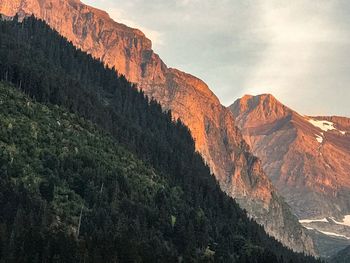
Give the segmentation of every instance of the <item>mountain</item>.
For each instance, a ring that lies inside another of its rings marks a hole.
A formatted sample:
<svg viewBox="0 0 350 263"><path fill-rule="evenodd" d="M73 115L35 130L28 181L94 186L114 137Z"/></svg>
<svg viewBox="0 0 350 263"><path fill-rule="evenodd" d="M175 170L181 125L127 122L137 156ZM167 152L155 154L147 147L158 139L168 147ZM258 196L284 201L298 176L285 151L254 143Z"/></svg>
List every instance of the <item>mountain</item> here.
<svg viewBox="0 0 350 263"><path fill-rule="evenodd" d="M270 94L254 96L245 96L237 101L230 107L235 117L237 125L241 128L245 140L251 145L253 153L261 159L265 171L281 194L306 227L320 230L334 236L340 235L350 239L350 224L347 216L350 212L350 119L343 117L326 117L320 116L314 117L301 115L281 103Z"/></svg>
<svg viewBox="0 0 350 263"><path fill-rule="evenodd" d="M115 72L76 48L41 21L31 17L20 23L16 21L0 21L0 78L6 82L0 82L0 177L0 262L253 262L317 262L314 258L294 253L266 234L263 228L247 217L246 213L232 199L222 192L200 155L195 151L194 142L187 128L179 121L173 122L171 113L162 111L160 105L139 92L123 77L118 77Z"/></svg>
<svg viewBox="0 0 350 263"><path fill-rule="evenodd" d="M327 262L334 263L346 263L350 261L350 246L349 246L344 249L340 251Z"/></svg>
<svg viewBox="0 0 350 263"><path fill-rule="evenodd" d="M170 109L174 118L179 118L189 128L194 139L196 148L201 154L220 184L222 190L237 200L257 222L264 225L267 231L288 246L297 251L306 251L310 253L314 253L312 242L285 203L276 192L268 177L264 174L259 160L252 155L248 146L244 141L239 130L235 126L234 118L229 110L221 105L219 101L204 82L193 76L168 67L153 51L151 41L140 31L115 22L109 17L107 13L85 5L77 0L2 0L0 4L0 13L9 16L13 16L18 12L20 17L31 14L43 19L53 28L75 45L110 66L115 68L129 80L137 84L138 88L143 90L146 95L157 100L165 111Z"/></svg>
<svg viewBox="0 0 350 263"><path fill-rule="evenodd" d="M0 210L2 215L0 219L1 247L0 260L4 262L77 262L90 259L89 262L135 262L140 260L148 262L176 261L182 255L187 259L186 253L178 239L184 239L183 246L191 246L192 242L206 239L206 216L200 214L183 199L183 188L176 188L168 180L120 146L112 138L100 131L96 127L61 108L37 103L7 84L0 83L1 117L1 137L0 143L3 150L0 159L2 174L6 173L8 177L3 177L0 184L1 193ZM181 233L182 220L193 220L193 231L203 231L203 236ZM198 214L190 219L182 209L188 209ZM197 256L205 258L205 249ZM215 252L214 247L212 251L208 249L208 255ZM245 242L242 236L240 241Z"/></svg>

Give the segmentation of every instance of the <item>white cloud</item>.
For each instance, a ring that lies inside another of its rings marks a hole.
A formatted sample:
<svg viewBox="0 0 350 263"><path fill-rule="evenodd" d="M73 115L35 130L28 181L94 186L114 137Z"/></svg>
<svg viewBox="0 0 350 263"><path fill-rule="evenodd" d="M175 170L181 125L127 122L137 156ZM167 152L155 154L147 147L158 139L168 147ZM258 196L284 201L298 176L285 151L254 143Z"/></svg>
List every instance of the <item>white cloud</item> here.
<svg viewBox="0 0 350 263"><path fill-rule="evenodd" d="M347 86L350 81L350 62L347 58L350 51L350 2L342 0L320 0L316 1L302 0L285 1L275 0L223 0L217 1L209 0L82 0L88 3L108 11L116 21L140 29L154 42L154 48L169 66L178 68L204 79L226 106L245 93L272 93L283 102L302 113L319 115L324 114L350 115L348 104L350 97L350 90Z"/></svg>
<svg viewBox="0 0 350 263"><path fill-rule="evenodd" d="M280 5L273 1L266 1L261 6L261 10L259 14L257 32L261 37L261 41L265 42L267 46L262 57L251 70L248 75L244 84L246 88L244 93L251 93L255 94L268 92L273 94L285 101L299 108L303 111L302 107L297 105L300 100L309 99L307 103L310 105L315 104L314 112L312 109L306 113L321 114L327 114L327 110L316 104L320 103L328 104L325 90L330 90L334 87L323 86L320 82L320 78L326 77L321 69L327 62L330 69L333 66L331 61L324 60L322 57L332 55L329 50L324 49L325 46L333 46L335 50L338 45L349 45L350 41L349 37L349 33L338 29L336 24L333 23L332 18L334 11L334 2L294 1L290 4ZM344 81L342 89L346 89L346 84ZM316 82L322 85L318 87L315 86ZM316 98L321 98L317 102Z"/></svg>
<svg viewBox="0 0 350 263"><path fill-rule="evenodd" d="M199 0L176 0L176 4L180 6L184 6L185 7L191 4L194 4L199 2Z"/></svg>

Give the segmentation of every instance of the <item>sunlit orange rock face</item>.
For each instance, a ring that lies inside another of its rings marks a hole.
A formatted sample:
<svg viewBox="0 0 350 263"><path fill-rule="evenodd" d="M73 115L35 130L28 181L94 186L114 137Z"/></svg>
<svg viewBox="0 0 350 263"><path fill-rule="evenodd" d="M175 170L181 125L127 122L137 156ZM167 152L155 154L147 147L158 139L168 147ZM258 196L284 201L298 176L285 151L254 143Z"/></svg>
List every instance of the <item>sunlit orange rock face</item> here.
<svg viewBox="0 0 350 263"><path fill-rule="evenodd" d="M236 118L236 123L242 130L244 138L252 145L252 150L262 161L265 171L279 191L300 218L311 218L336 217L340 218L344 215L350 214L350 119L342 117L315 117L303 116L283 105L270 95L262 95L258 96L245 96L230 107Z"/></svg>
<svg viewBox="0 0 350 263"><path fill-rule="evenodd" d="M195 77L172 68L168 68L159 57L152 51L151 42L140 31L115 22L104 12L85 5L76 0L24 0L15 2L11 0L0 0L0 12L8 16L12 16L18 13L22 16L32 14L43 19L52 27L78 47L117 69L119 73L123 74L131 81L137 83L139 88L144 90L147 95L159 101L165 110L171 109L174 117L179 118L189 127L196 143L196 147L210 167L225 192L236 199L243 208L260 223L264 225L268 232L288 246L297 251L305 251L309 253L314 253L313 243L298 222L296 217L290 213L289 208L275 191L271 183L262 170L260 161L252 155L240 132L235 126L234 118L230 110L221 105L219 101L204 82Z"/></svg>

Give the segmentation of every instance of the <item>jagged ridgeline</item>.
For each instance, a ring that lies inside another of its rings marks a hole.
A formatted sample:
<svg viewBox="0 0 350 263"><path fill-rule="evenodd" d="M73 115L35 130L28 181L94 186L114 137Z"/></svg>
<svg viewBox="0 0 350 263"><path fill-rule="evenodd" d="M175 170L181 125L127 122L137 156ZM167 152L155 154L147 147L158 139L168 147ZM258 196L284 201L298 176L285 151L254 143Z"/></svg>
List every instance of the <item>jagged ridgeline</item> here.
<svg viewBox="0 0 350 263"><path fill-rule="evenodd" d="M31 17L20 23L13 21L0 21L0 28L0 100L0 262L220 262L317 262L314 258L294 253L266 235L262 227L250 220L234 201L222 192L199 154L195 152L194 143L188 130L180 121L172 122L171 113L163 113L160 106L155 101L149 100L123 77L118 77L114 69L108 69L100 62L80 51L51 29L43 22Z"/></svg>

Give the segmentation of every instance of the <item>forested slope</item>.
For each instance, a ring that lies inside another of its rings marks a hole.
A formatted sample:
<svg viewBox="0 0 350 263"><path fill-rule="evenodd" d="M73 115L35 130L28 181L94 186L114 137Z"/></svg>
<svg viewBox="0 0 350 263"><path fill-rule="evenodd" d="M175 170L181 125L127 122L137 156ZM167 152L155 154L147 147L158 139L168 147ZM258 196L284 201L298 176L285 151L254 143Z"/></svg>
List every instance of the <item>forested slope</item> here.
<svg viewBox="0 0 350 263"><path fill-rule="evenodd" d="M1 233L0 256L3 262L35 262L39 261L70 262L127 262L202 261L232 262L315 262L313 258L293 253L265 234L263 228L250 221L234 201L222 192L198 153L194 152L194 143L187 128L179 122L172 122L171 113L164 113L156 102L149 100L115 72L74 47L45 24L32 17L21 23L14 21L0 21L0 78L28 94L34 101L14 90L7 84L1 87L1 164L0 229Z"/></svg>

